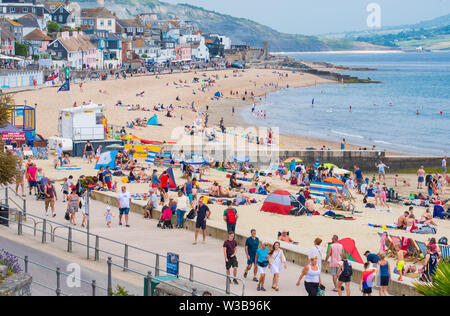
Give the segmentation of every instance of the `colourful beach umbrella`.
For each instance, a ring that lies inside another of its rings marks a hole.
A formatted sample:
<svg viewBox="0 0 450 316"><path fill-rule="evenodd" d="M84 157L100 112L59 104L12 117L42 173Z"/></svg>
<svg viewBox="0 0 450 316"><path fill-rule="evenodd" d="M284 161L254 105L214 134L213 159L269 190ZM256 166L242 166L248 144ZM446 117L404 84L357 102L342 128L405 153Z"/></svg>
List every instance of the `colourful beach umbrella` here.
<svg viewBox="0 0 450 316"><path fill-rule="evenodd" d="M128 135L122 137L121 139L124 140L136 140L140 139L140 138L132 134L128 134Z"/></svg>
<svg viewBox="0 0 450 316"><path fill-rule="evenodd" d="M295 162L303 162L303 160L299 158L293 157L287 159L283 162L286 163L291 163L291 161L295 159Z"/></svg>
<svg viewBox="0 0 450 316"><path fill-rule="evenodd" d="M330 177L326 178L323 182L330 183L338 185L344 185L344 183L340 180L334 177Z"/></svg>

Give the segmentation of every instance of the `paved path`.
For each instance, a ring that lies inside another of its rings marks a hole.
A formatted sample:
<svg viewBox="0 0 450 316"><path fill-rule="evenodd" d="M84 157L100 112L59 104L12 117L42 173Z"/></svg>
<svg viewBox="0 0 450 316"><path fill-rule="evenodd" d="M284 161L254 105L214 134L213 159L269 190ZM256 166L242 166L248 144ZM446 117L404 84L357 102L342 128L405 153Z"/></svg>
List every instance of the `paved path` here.
<svg viewBox="0 0 450 316"><path fill-rule="evenodd" d="M71 274L73 270L68 270L73 263L63 259L13 241L0 236L0 248L22 258L28 256L29 260L39 264L39 265L30 262L28 266L28 273L32 275L33 279L32 292L32 296L52 296L56 295L55 290L50 290L36 283L37 282L56 290L56 267L60 268L62 273ZM107 288L107 275L81 266L79 278L88 282L95 280L97 284L96 293L97 296L104 296L108 293L104 290ZM92 287L90 283L80 282L79 285L71 286L67 281L67 276L61 275L61 289L64 294L75 296L83 296L92 295ZM118 284L124 287L134 293L142 295L141 288L134 286L134 285L113 279L113 289ZM22 268L24 269L24 260L19 260ZM50 270L42 267L42 265L52 269ZM74 281L70 277L70 281Z"/></svg>
<svg viewBox="0 0 450 316"><path fill-rule="evenodd" d="M185 230L164 230L157 228L157 220L144 220L141 215L130 213L130 228L118 225L118 212L117 208L112 209L114 215L112 228L106 228L104 217L105 205L100 202L91 200L91 233L126 243L147 250L164 254L171 252L179 254L182 261L191 263L223 274L225 270L223 255L223 241L209 238L206 244L193 245L193 233ZM63 256L69 260L83 260L94 270L105 271L105 261L108 255L101 253L99 262L87 261L82 258L86 258L86 247L74 245L73 253L69 254L65 252L67 245L66 241L58 238L52 244L48 236L46 245L40 244L40 234L34 237L31 229L24 228L24 236L15 236L21 240L33 240L34 246L47 251L51 251L58 256ZM267 274L265 288L269 290L265 293L256 291L256 283L247 278L245 294L253 296L264 295L307 295L303 283L299 288L295 285L302 267L292 263L288 263L288 268L280 274L280 291L276 292L271 289L271 283L272 275ZM130 261L130 267L144 273L152 269L155 265L156 256L129 248L129 259L146 263L150 267L138 265ZM195 269L194 278L208 284L214 284L217 288L225 289L225 278L211 273ZM44 216L44 203L27 196L27 211L33 215ZM113 243L101 240L100 249L119 255L123 255L124 247ZM65 207L60 200L56 203L57 217L53 219L47 218L62 224L68 224L63 218ZM327 289L326 296L332 296L338 294L328 290L333 288L331 275L322 274L322 280ZM238 251L239 271L238 276L242 277L244 271L245 251L240 246ZM142 281L141 277L134 276L129 271L124 279L138 286ZM74 233L73 238L81 242L86 242L86 234ZM189 266L181 264L180 273L189 278ZM358 284L351 283L352 295L361 295ZM231 288L234 293L241 294L243 285L232 285ZM56 234L67 237L67 229L58 229ZM78 213L76 228L81 229L81 217ZM165 270L165 258L160 258L161 269ZM10 231L16 234L16 225L12 225ZM122 264L122 259L114 258L114 262ZM117 272L117 277L123 279L123 273ZM94 238L91 238L91 244L94 245ZM1 227L0 232L6 230ZM27 224L33 224L29 220Z"/></svg>

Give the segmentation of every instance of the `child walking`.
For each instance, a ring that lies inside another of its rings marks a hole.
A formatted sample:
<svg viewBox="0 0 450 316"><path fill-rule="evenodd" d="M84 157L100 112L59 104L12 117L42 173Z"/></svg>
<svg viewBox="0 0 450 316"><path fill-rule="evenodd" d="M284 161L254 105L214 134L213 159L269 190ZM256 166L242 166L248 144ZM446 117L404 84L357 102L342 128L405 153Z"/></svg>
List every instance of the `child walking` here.
<svg viewBox="0 0 450 316"><path fill-rule="evenodd" d="M69 182L67 178L64 178L63 187L62 185L63 199L63 203L65 203L68 198L69 192Z"/></svg>
<svg viewBox="0 0 450 316"><path fill-rule="evenodd" d="M360 285L360 289L363 294L363 296L372 296L373 281L375 274L376 270L374 269L369 269L370 265L370 262L366 262L364 265L364 270L361 277Z"/></svg>
<svg viewBox="0 0 450 316"><path fill-rule="evenodd" d="M104 215L105 217L106 224L108 228L111 228L111 224L113 215L112 216L111 209L109 206L106 209L106 211Z"/></svg>

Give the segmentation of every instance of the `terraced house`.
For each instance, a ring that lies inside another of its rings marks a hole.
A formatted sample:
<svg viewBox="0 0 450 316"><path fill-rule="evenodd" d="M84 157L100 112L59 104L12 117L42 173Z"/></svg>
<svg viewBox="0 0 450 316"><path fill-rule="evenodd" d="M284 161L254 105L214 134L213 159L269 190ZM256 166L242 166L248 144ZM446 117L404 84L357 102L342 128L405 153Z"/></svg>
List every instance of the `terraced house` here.
<svg viewBox="0 0 450 316"><path fill-rule="evenodd" d="M98 69L97 58L97 47L92 43L87 35L74 31L70 36L70 32L62 32L60 37L48 45L48 50L51 54L55 64L59 66L69 66L78 69Z"/></svg>

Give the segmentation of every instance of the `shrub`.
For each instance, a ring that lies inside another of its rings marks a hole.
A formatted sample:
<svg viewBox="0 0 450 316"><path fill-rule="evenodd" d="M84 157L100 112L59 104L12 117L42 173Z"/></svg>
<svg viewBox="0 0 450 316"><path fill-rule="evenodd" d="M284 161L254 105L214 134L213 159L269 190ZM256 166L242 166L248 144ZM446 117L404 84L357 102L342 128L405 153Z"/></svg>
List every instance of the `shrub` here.
<svg viewBox="0 0 450 316"><path fill-rule="evenodd" d="M0 253L0 264L7 266L11 273L20 273L23 271L19 263L19 259L14 255L8 252L1 248Z"/></svg>

